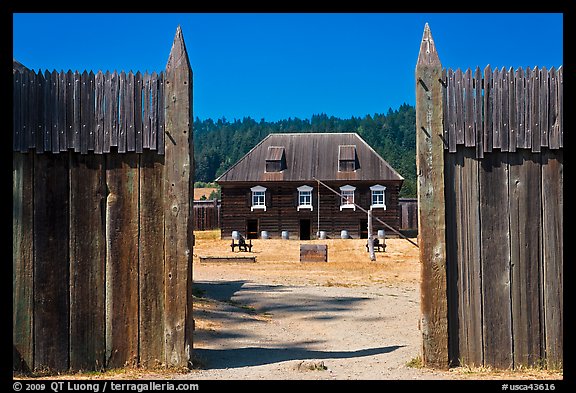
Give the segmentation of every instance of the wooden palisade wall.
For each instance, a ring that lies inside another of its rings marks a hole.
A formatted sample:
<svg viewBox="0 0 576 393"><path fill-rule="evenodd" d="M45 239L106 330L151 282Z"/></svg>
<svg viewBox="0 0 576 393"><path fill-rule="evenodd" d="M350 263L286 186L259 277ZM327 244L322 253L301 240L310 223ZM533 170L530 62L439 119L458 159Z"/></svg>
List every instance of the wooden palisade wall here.
<svg viewBox="0 0 576 393"><path fill-rule="evenodd" d="M14 368L22 370L89 370L129 366L152 366L158 364L187 366L190 359L192 305L186 291L191 285L191 243L192 227L189 221L189 187L192 183L190 160L192 155L191 110L191 70L187 61L175 65L169 60L166 74L110 73L39 73L23 69L14 73L13 220L13 332ZM178 200L169 199L170 191L163 186L174 169L178 169ZM187 57L179 27L170 56ZM174 92L165 85L176 80L175 73L186 79L185 89ZM176 108L164 103L166 92L183 105ZM164 144L164 124L171 135ZM175 207L180 212L176 217L169 214ZM175 245L173 238L186 240ZM179 121L167 122L175 116ZM172 224L179 230L170 231ZM175 255L174 246L180 247Z"/></svg>
<svg viewBox="0 0 576 393"><path fill-rule="evenodd" d="M436 67L443 72L435 84L441 87L442 95L430 105L441 109L443 127L434 134L444 151L444 182L446 236L446 287L443 301L447 298L446 317L448 328L438 332L439 338L425 336L423 341L442 348L442 357L431 365L444 366L457 364L508 368L546 364L550 367L562 367L563 361L563 137L563 69L492 69L488 65L482 74L479 68L465 72L442 69L438 60ZM439 233L426 234L421 231L421 242L442 241ZM423 298L427 295L427 284L423 284ZM424 108L418 100L418 114Z"/></svg>

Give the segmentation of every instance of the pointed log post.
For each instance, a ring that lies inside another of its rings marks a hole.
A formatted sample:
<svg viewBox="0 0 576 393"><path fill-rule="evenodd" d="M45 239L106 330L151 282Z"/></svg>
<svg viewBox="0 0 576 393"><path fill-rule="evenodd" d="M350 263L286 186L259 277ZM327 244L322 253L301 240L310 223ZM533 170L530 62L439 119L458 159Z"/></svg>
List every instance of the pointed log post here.
<svg viewBox="0 0 576 393"><path fill-rule="evenodd" d="M192 72L180 26L178 26L166 68L164 101L165 105L165 149L164 200L165 223L164 227L165 259L165 350L167 366L191 367L192 334L193 330L192 307L192 273L193 227L191 206L193 179L192 92Z"/></svg>
<svg viewBox="0 0 576 393"><path fill-rule="evenodd" d="M443 93L441 81L442 68L428 24L426 23L416 67L416 125L418 189L418 209L419 245L421 269L421 318L420 325L423 338L422 359L425 366L446 369L449 363L448 351L447 296L446 268L445 211L444 188L444 149L442 137L443 133L443 110L442 101Z"/></svg>

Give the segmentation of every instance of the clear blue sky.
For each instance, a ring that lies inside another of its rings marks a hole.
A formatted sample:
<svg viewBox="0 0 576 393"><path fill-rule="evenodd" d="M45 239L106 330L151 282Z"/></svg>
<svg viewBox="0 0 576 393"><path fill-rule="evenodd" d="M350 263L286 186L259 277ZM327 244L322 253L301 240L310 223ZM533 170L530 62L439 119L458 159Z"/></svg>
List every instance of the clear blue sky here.
<svg viewBox="0 0 576 393"><path fill-rule="evenodd" d="M563 64L563 15L558 13L494 14L440 14L363 14L359 13L299 14L169 14L165 13L129 14L26 14L13 15L13 57L29 68L46 70L107 70L162 71L165 67L177 25L181 25L194 74L194 115L201 119L212 118L241 119L246 116L273 121L290 117L309 118L314 114L323 113L343 118L385 112L390 108L397 109L402 103L415 104L414 71L425 22L429 23L443 66L455 69L490 65L496 67L559 66Z"/></svg>

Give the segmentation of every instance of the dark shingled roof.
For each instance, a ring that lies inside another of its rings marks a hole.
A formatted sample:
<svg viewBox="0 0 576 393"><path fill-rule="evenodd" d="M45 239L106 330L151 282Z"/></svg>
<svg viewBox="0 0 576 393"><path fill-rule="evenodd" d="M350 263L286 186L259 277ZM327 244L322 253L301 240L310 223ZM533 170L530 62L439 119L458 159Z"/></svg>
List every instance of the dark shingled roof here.
<svg viewBox="0 0 576 393"><path fill-rule="evenodd" d="M285 134L270 134L216 180L218 183L235 182L289 181L307 181L316 178L323 181L330 180L351 180L374 181L391 180L402 181L403 177L397 172L381 157L356 133L289 133ZM356 171L348 172L338 172L339 162L340 146L355 146L359 166ZM265 164L272 151L277 155L278 151L277 147L284 147L287 168L280 172L266 173Z"/></svg>

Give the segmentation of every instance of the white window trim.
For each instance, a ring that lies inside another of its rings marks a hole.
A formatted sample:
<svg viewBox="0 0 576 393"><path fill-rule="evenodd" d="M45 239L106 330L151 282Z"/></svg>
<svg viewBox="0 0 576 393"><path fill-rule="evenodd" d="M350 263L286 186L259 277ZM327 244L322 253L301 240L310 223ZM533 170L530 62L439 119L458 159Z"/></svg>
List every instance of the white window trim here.
<svg viewBox="0 0 576 393"><path fill-rule="evenodd" d="M383 193L383 197L384 203L380 204L371 204L370 208L371 209L376 208L380 208L386 211L386 207L385 200L386 199L385 194L386 187L378 184L370 187L371 193L371 203L373 202L373 192L376 191L382 191Z"/></svg>
<svg viewBox="0 0 576 393"><path fill-rule="evenodd" d="M341 204L340 207L340 212L344 209L351 209L356 210L355 199L355 193L356 187L348 185L346 185L340 187L341 195L343 191L352 191L353 193L353 202L350 204Z"/></svg>
<svg viewBox="0 0 576 393"><path fill-rule="evenodd" d="M252 205L251 207L251 211L258 210L262 210L266 211L266 195L265 193L267 189L266 187L259 186L255 186L250 189L252 193L251 198ZM262 205L254 205L254 192L263 192L264 194L264 204Z"/></svg>
<svg viewBox="0 0 576 393"><path fill-rule="evenodd" d="M297 187L298 193L298 201L299 205L297 207L297 211L299 211L302 209L313 211L312 199L312 195L313 187L306 185L302 185L304 186ZM300 194L303 192L309 192L310 194L310 204L308 205L301 205L300 202Z"/></svg>

